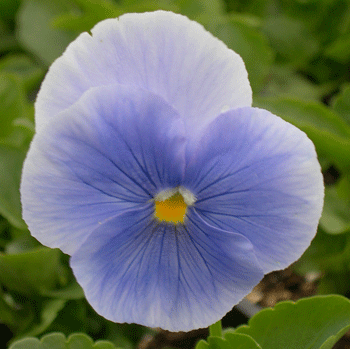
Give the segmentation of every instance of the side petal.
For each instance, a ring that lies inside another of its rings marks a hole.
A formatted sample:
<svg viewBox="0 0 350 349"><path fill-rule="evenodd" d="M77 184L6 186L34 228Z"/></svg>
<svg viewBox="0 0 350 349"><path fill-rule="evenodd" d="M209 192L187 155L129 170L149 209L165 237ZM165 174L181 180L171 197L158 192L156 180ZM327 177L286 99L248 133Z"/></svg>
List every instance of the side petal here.
<svg viewBox="0 0 350 349"><path fill-rule="evenodd" d="M248 240L239 234L233 234L208 226L192 210L185 225L176 225L161 223L152 219L153 207L149 206L148 210L142 210L124 213L107 222L94 231L71 259L71 266L78 281L83 288L88 301L99 314L112 321L121 322L136 323L151 327L159 327L172 331L187 331L197 328L206 327L220 319L258 283L263 275L254 255L252 246Z"/></svg>
<svg viewBox="0 0 350 349"><path fill-rule="evenodd" d="M68 46L64 54L53 63L43 83L36 102L36 122L38 129L51 118L77 101L83 93L92 87L117 83L143 88L160 96L177 110L187 123L198 126L218 115L224 107L234 108L251 105L252 94L244 64L240 56L231 50L222 42L214 37L199 24L181 15L163 11L157 11L150 13L135 13L122 15L117 19L108 19L101 22L92 29L91 34L84 33Z"/></svg>
<svg viewBox="0 0 350 349"><path fill-rule="evenodd" d="M302 131L267 111L255 108L244 108L224 113L211 123L198 144L189 145L187 155L189 160L184 184L197 198L195 209L208 224L243 235L249 239L253 245L259 262L265 273L286 267L299 258L308 246L315 235L322 209L324 192L323 179L313 144Z"/></svg>
<svg viewBox="0 0 350 349"><path fill-rule="evenodd" d="M33 236L46 245L60 248L66 253L71 254L77 249L87 236L103 222L125 210L145 204L158 192L169 187L176 187L182 179L184 168L184 148L183 123L174 109L157 96L145 91L119 85L111 85L88 90L79 101L52 120L40 133L35 136L24 164L21 187L23 215Z"/></svg>

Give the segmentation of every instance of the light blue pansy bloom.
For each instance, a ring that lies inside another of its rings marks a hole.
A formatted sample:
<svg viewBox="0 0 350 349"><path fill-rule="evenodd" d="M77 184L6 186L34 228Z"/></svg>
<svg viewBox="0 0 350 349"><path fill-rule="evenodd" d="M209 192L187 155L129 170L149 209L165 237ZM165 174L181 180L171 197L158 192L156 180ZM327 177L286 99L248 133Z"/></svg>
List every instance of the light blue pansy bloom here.
<svg viewBox="0 0 350 349"><path fill-rule="evenodd" d="M90 303L99 314L112 321L134 323L176 331L205 327L219 320L255 286L265 273L286 267L301 256L314 237L321 212L323 197L323 181L313 144L303 132L267 111L251 107L252 95L244 64L240 57L196 23L183 16L161 11L151 13L122 15L119 19L108 19L96 25L90 33L82 33L53 64L42 85L36 104L36 133L24 165L21 188L24 218L33 236L46 245L59 248L71 255L71 266Z"/></svg>

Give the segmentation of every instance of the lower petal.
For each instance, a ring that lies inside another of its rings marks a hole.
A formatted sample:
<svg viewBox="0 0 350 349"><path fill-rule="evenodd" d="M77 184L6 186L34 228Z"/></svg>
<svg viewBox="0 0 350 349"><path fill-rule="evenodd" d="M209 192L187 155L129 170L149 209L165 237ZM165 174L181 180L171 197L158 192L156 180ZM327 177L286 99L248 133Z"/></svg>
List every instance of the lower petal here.
<svg viewBox="0 0 350 349"><path fill-rule="evenodd" d="M122 214L99 227L93 233L71 259L71 265L74 273L85 292L87 299L97 312L111 321L120 322L136 323L151 327L159 327L172 331L187 331L197 328L206 327L220 319L251 290L259 282L263 275L254 255L252 246L248 240L239 234L233 234L208 226L191 209L184 225L177 225L158 222L153 217L153 206L145 210L135 211Z"/></svg>

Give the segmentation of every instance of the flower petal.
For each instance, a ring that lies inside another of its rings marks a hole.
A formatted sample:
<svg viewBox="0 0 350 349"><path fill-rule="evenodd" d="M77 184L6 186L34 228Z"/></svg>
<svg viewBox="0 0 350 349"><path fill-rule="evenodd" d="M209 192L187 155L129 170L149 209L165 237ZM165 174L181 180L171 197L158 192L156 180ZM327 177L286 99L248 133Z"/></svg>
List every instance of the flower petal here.
<svg viewBox="0 0 350 349"><path fill-rule="evenodd" d="M87 299L96 311L106 318L116 322L133 322L151 327L159 327L172 331L188 331L196 328L205 327L219 320L259 282L263 275L254 255L252 246L248 240L239 234L232 234L206 225L192 209L185 225L177 225L162 223L152 218L153 208L151 204L148 209L123 213L102 225L92 233L82 246L71 258L71 266L78 281L83 288Z"/></svg>
<svg viewBox="0 0 350 349"><path fill-rule="evenodd" d="M182 179L184 168L184 150L183 121L172 108L159 97L142 90L119 85L113 85L91 89L75 104L60 114L39 133L34 138L24 165L21 188L24 219L27 223L31 232L40 242L51 247L58 247L68 254L73 253L90 233L102 222L124 211L139 205L143 205L162 189L177 186Z"/></svg>
<svg viewBox="0 0 350 349"><path fill-rule="evenodd" d="M299 258L308 246L315 235L322 208L324 191L323 180L313 144L302 131L265 110L249 107L230 111L221 115L209 125L198 144L189 146L188 154L189 162L185 176L184 187L188 188L197 198L195 205L197 211L206 222L216 227L241 234L248 238L254 246L257 257L265 273L284 268Z"/></svg>
<svg viewBox="0 0 350 349"><path fill-rule="evenodd" d="M215 38L200 25L181 15L163 11L157 11L152 13L126 14L116 19L108 19L101 22L92 29L92 36L85 32L69 45L65 53L53 63L41 87L36 104L36 123L38 129L50 119L76 102L84 92L92 87L117 83L143 88L159 95L179 112L189 125L199 125L217 116L224 107L234 108L251 105L252 94L247 75L242 59L222 42Z"/></svg>

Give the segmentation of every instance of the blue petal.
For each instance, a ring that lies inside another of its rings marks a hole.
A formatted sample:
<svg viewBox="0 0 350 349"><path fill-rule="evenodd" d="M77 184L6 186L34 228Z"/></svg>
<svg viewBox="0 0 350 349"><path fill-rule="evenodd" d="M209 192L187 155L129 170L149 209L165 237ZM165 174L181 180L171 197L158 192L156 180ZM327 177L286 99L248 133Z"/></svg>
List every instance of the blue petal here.
<svg viewBox="0 0 350 349"><path fill-rule="evenodd" d="M254 108L244 108L224 113L209 125L201 140L196 144L192 142L189 146L187 154L189 162L185 176L184 186L194 193L197 198L195 205L197 211L206 222L216 227L241 234L248 238L253 245L258 259L265 273L284 268L299 258L308 246L315 235L322 208L324 191L322 175L313 144L302 131L267 111Z"/></svg>
<svg viewBox="0 0 350 349"><path fill-rule="evenodd" d="M58 247L68 254L72 254L98 225L123 211L146 203L161 190L178 185L182 178L184 169L184 150L183 123L175 111L159 97L147 92L120 85L114 85L91 89L74 105L53 119L34 139L24 165L21 188L24 219L27 223L31 232L40 242L51 247Z"/></svg>
<svg viewBox="0 0 350 349"><path fill-rule="evenodd" d="M76 102L84 92L92 87L117 83L142 88L160 96L177 110L182 117L192 126L200 127L205 121L216 117L224 107L236 108L251 105L252 94L244 64L240 56L231 50L222 42L215 38L200 25L183 16L169 12L157 11L152 13L126 14L116 19L108 19L97 24L91 31L92 35L84 33L71 43L64 54L53 63L41 87L36 104L36 123L38 129L50 119Z"/></svg>
<svg viewBox="0 0 350 349"><path fill-rule="evenodd" d="M152 218L153 207L151 203L147 210L136 210L122 214L107 222L93 232L78 251L71 257L71 266L78 281L83 288L88 301L99 314L112 321L119 322L137 323L151 327L159 327L172 331L187 331L197 328L206 327L220 319L258 283L263 275L254 255L252 246L248 240L239 234L230 233L208 226L191 208L185 225L177 225L161 223Z"/></svg>

